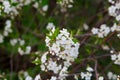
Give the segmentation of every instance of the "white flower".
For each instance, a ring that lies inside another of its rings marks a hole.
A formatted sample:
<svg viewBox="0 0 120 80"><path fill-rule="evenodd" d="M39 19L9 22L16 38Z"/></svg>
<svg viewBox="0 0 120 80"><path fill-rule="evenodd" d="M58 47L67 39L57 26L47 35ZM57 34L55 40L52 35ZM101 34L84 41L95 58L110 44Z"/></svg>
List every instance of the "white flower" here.
<svg viewBox="0 0 120 80"><path fill-rule="evenodd" d="M54 24L50 22L50 24L49 22L46 28L49 30L51 30L55 28L55 25ZM54 32L54 31L53 30L53 32Z"/></svg>
<svg viewBox="0 0 120 80"><path fill-rule="evenodd" d="M96 28L94 28L90 31L94 34L98 34L98 29Z"/></svg>
<svg viewBox="0 0 120 80"><path fill-rule="evenodd" d="M20 55L24 55L24 52L21 48L20 46L18 49L18 51Z"/></svg>
<svg viewBox="0 0 120 80"><path fill-rule="evenodd" d="M103 23L100 27L100 32L103 33L104 36L108 36L106 35L110 32L110 28L108 27L104 24Z"/></svg>
<svg viewBox="0 0 120 80"><path fill-rule="evenodd" d="M78 80L78 75L74 75L74 79L77 80Z"/></svg>
<svg viewBox="0 0 120 80"><path fill-rule="evenodd" d="M120 3L119 2L115 4L116 8L119 9L120 7Z"/></svg>
<svg viewBox="0 0 120 80"><path fill-rule="evenodd" d="M114 73L112 79L115 80L117 79L117 75L115 74Z"/></svg>
<svg viewBox="0 0 120 80"><path fill-rule="evenodd" d="M12 33L11 24L11 20L7 20L5 23L5 26L3 34L4 36L8 36L9 33Z"/></svg>
<svg viewBox="0 0 120 80"><path fill-rule="evenodd" d="M57 53L61 50L60 49L59 45L58 45L54 43L51 48L51 51L55 51L53 52Z"/></svg>
<svg viewBox="0 0 120 80"><path fill-rule="evenodd" d="M46 37L45 41L47 45L50 41L50 38L48 37Z"/></svg>
<svg viewBox="0 0 120 80"><path fill-rule="evenodd" d="M31 51L31 46L27 46L26 49L25 54L29 54Z"/></svg>
<svg viewBox="0 0 120 80"><path fill-rule="evenodd" d="M120 65L120 59L116 59L114 62L115 64Z"/></svg>
<svg viewBox="0 0 120 80"><path fill-rule="evenodd" d="M91 80L92 73L89 72L85 73L81 72L81 79L84 79L85 77L85 80Z"/></svg>
<svg viewBox="0 0 120 80"><path fill-rule="evenodd" d="M24 77L30 76L29 75L27 71L26 70L24 73Z"/></svg>
<svg viewBox="0 0 120 80"><path fill-rule="evenodd" d="M11 39L10 42L11 45L14 46L17 44L18 40L16 39Z"/></svg>
<svg viewBox="0 0 120 80"><path fill-rule="evenodd" d="M66 11L66 8L70 8L74 5L70 4L74 2L73 0L62 0L57 3L62 7L61 11Z"/></svg>
<svg viewBox="0 0 120 80"><path fill-rule="evenodd" d="M116 80L117 79L117 75L112 73L113 72L108 72L108 74L107 75L109 80Z"/></svg>
<svg viewBox="0 0 120 80"><path fill-rule="evenodd" d="M33 5L34 8L39 8L39 5L36 1Z"/></svg>
<svg viewBox="0 0 120 80"><path fill-rule="evenodd" d="M8 36L9 33L6 31L4 31L3 34L4 36Z"/></svg>
<svg viewBox="0 0 120 80"><path fill-rule="evenodd" d="M118 1L109 0L110 4L111 2L112 4L108 9L109 15L115 17L118 22L120 19L120 15L119 11L120 7L120 2Z"/></svg>
<svg viewBox="0 0 120 80"><path fill-rule="evenodd" d="M59 74L59 76L63 76L63 77L67 76L68 70L67 72L68 67L64 66L61 70Z"/></svg>
<svg viewBox="0 0 120 80"><path fill-rule="evenodd" d="M33 80L42 80L40 74L36 75L35 79Z"/></svg>
<svg viewBox="0 0 120 80"><path fill-rule="evenodd" d="M81 79L84 79L86 75L85 73L81 72Z"/></svg>
<svg viewBox="0 0 120 80"><path fill-rule="evenodd" d="M85 22L83 25L84 30L88 30L89 28L89 27Z"/></svg>
<svg viewBox="0 0 120 80"><path fill-rule="evenodd" d="M117 24L115 22L114 24L111 28L111 30L113 33L116 29L117 31Z"/></svg>
<svg viewBox="0 0 120 80"><path fill-rule="evenodd" d="M120 15L118 15L117 17L116 15L116 20L119 21L120 21Z"/></svg>
<svg viewBox="0 0 120 80"><path fill-rule="evenodd" d="M9 2L10 1L4 0L6 1L3 1L4 8L4 12L8 14L9 14L9 13L11 10L10 6L11 8L11 6Z"/></svg>
<svg viewBox="0 0 120 80"><path fill-rule="evenodd" d="M24 3L24 5L28 5L32 2L29 0L25 0Z"/></svg>
<svg viewBox="0 0 120 80"><path fill-rule="evenodd" d="M43 64L40 66L42 71L45 71L45 66Z"/></svg>
<svg viewBox="0 0 120 80"><path fill-rule="evenodd" d="M103 33L99 33L98 36L100 38L104 38L104 37Z"/></svg>
<svg viewBox="0 0 120 80"><path fill-rule="evenodd" d="M102 45L103 50L110 50L109 46L106 45Z"/></svg>
<svg viewBox="0 0 120 80"><path fill-rule="evenodd" d="M33 80L31 76L28 76L24 79L27 80Z"/></svg>
<svg viewBox="0 0 120 80"><path fill-rule="evenodd" d="M41 62L44 63L46 62L47 58L47 56L48 52L46 52L46 54L45 52L41 58Z"/></svg>
<svg viewBox="0 0 120 80"><path fill-rule="evenodd" d="M112 79L113 73L112 72L108 72L108 74L107 75L109 80Z"/></svg>
<svg viewBox="0 0 120 80"><path fill-rule="evenodd" d="M20 46L23 46L25 43L25 41L20 39L19 40Z"/></svg>
<svg viewBox="0 0 120 80"><path fill-rule="evenodd" d="M60 69L61 71L61 65L58 65L56 61L53 61L51 58L48 62L47 69L50 70L52 70L56 75L59 71Z"/></svg>
<svg viewBox="0 0 120 80"><path fill-rule="evenodd" d="M101 76L99 76L98 80L103 80L105 79Z"/></svg>
<svg viewBox="0 0 120 80"><path fill-rule="evenodd" d="M70 4L69 3L68 8L72 8L74 6Z"/></svg>
<svg viewBox="0 0 120 80"><path fill-rule="evenodd" d="M6 26L5 30L9 29L11 26L11 20L8 20L5 22Z"/></svg>
<svg viewBox="0 0 120 80"><path fill-rule="evenodd" d="M31 50L31 47L29 46L27 46L25 51L21 49L23 48L19 47L18 50L18 51L20 54L21 55L29 54Z"/></svg>
<svg viewBox="0 0 120 80"><path fill-rule="evenodd" d="M48 9L48 5L46 5L42 7L42 9L43 11L47 11Z"/></svg>
<svg viewBox="0 0 120 80"><path fill-rule="evenodd" d="M112 0L107 0L111 3L114 4L116 2Z"/></svg>
<svg viewBox="0 0 120 80"><path fill-rule="evenodd" d="M94 71L93 68L92 68L88 66L86 70L90 72L93 72Z"/></svg>
<svg viewBox="0 0 120 80"><path fill-rule="evenodd" d="M114 63L118 65L120 65L120 59L117 59L117 61L116 59Z"/></svg>
<svg viewBox="0 0 120 80"><path fill-rule="evenodd" d="M92 73L87 72L86 75L85 79L87 80L91 80Z"/></svg>
<svg viewBox="0 0 120 80"><path fill-rule="evenodd" d="M116 54L112 54L114 55L111 55L111 60L116 60L117 58Z"/></svg>
<svg viewBox="0 0 120 80"><path fill-rule="evenodd" d="M118 36L116 37L120 38L120 33L116 35Z"/></svg>
<svg viewBox="0 0 120 80"><path fill-rule="evenodd" d="M50 80L56 80L58 79L54 76L52 76Z"/></svg>
<svg viewBox="0 0 120 80"><path fill-rule="evenodd" d="M114 50L111 50L110 53L114 53Z"/></svg>
<svg viewBox="0 0 120 80"><path fill-rule="evenodd" d="M110 32L110 28L107 26L105 25L107 24L102 24L100 27L100 29L96 28L94 28L91 30L93 34L97 34L99 38L103 38L107 36Z"/></svg>
<svg viewBox="0 0 120 80"><path fill-rule="evenodd" d="M115 54L111 55L111 60L113 60L115 64L120 65L120 52L117 54Z"/></svg>
<svg viewBox="0 0 120 80"><path fill-rule="evenodd" d="M111 16L116 16L115 10L116 12L116 7L114 6L112 6L108 8L109 14Z"/></svg>
<svg viewBox="0 0 120 80"><path fill-rule="evenodd" d="M46 37L45 42L46 42L46 46L48 46L49 48L50 44L50 38L48 37Z"/></svg>
<svg viewBox="0 0 120 80"><path fill-rule="evenodd" d="M117 79L118 80L120 80L120 76L118 74Z"/></svg>
<svg viewBox="0 0 120 80"><path fill-rule="evenodd" d="M28 74L29 73L25 71L23 74L24 74L25 80L33 80L32 77Z"/></svg>
<svg viewBox="0 0 120 80"><path fill-rule="evenodd" d="M67 37L69 37L69 32L67 31L68 30L63 28L63 30L59 30L61 31L59 32Z"/></svg>

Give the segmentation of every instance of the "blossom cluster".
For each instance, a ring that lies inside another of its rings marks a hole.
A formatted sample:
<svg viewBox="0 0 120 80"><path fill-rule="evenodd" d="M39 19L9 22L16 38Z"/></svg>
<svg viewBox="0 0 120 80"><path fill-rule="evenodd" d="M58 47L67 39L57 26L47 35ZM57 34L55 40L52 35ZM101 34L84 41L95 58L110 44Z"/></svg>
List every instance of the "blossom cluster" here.
<svg viewBox="0 0 120 80"><path fill-rule="evenodd" d="M104 24L100 26L100 30L99 28L94 28L91 30L92 34L94 34L98 35L99 38L103 38L107 36L110 32L114 32L115 31L120 32L120 26L115 23L114 24L111 28L108 27ZM115 64L120 65L120 53L116 54L112 54L111 56L111 60L113 60ZM108 46L102 46L104 50L110 50ZM117 37L119 37L120 39L120 34L118 32ZM112 53L114 53L114 51L109 51Z"/></svg>
<svg viewBox="0 0 120 80"><path fill-rule="evenodd" d="M109 10L109 15L115 17L118 22L120 19L120 1L118 0L109 0L109 1L112 5L109 7L108 12Z"/></svg>
<svg viewBox="0 0 120 80"><path fill-rule="evenodd" d="M117 37L120 37L120 33L119 35L120 30L120 26L115 23L114 22L113 26L109 27L105 24L103 24L99 27L101 28L92 28L91 32L92 32L93 35L97 35L99 38L103 38L107 36L109 36L107 35L111 32L115 32L114 31L118 32Z"/></svg>
<svg viewBox="0 0 120 80"><path fill-rule="evenodd" d="M23 75L24 73L25 80L33 80L32 77L27 73L29 72L24 72Z"/></svg>
<svg viewBox="0 0 120 80"><path fill-rule="evenodd" d="M16 16L19 14L19 10L21 10L23 6L30 5L31 3L35 3L31 5L34 6L32 7L38 8L38 4L42 1L41 0L37 2L38 1L32 0L11 0L13 1L5 0L0 0L0 1L2 4L3 10L2 8L4 14L5 13L6 15L10 15L11 18L15 18L13 17ZM15 4L17 5L14 5Z"/></svg>
<svg viewBox="0 0 120 80"><path fill-rule="evenodd" d="M0 34L0 43L3 43L4 42L4 38L8 36L10 35L8 34L13 32L13 31L11 27L12 27L12 23L11 20L6 20L4 30L2 34Z"/></svg>
<svg viewBox="0 0 120 80"><path fill-rule="evenodd" d="M23 7L31 4L34 6L32 7L38 8L38 4L42 1L41 0L37 1L33 0L10 0L12 1L8 0L0 0L0 3L3 5L0 5L0 11L1 15L3 13L6 15L4 16L8 16L13 19L15 16L19 15L19 10L23 9L21 8ZM10 38L10 43L12 46L16 46L14 45L19 44L18 51L20 54L20 55L29 54L31 51L31 47L30 46L26 46L24 50L23 47L24 45L25 47L25 41L19 38L12 38L11 40ZM3 32L4 33L0 34L0 43L3 43L6 36L7 38L11 32L12 33L13 32L12 27L12 20L8 19L9 20L6 20Z"/></svg>
<svg viewBox="0 0 120 80"><path fill-rule="evenodd" d="M114 51L109 51L112 53L111 58L111 60L115 61L114 62L114 64L120 65L120 52L119 52L115 54L112 54L116 52Z"/></svg>
<svg viewBox="0 0 120 80"><path fill-rule="evenodd" d="M27 54L29 54L31 50L31 47L29 46L27 46L25 51L23 51L21 47L25 45L25 41L19 38L18 39L16 38L12 39L10 39L10 42L11 46L15 46L18 42L19 44L18 53L19 51L20 55ZM12 27L12 21L10 20L6 20L4 30L2 34L0 34L0 43L3 43L5 38L9 36L11 32L12 33L13 32Z"/></svg>
<svg viewBox="0 0 120 80"><path fill-rule="evenodd" d="M58 4L62 7L61 10L62 12L66 11L67 8L69 8L73 7L72 3L74 3L74 0L58 0Z"/></svg>
<svg viewBox="0 0 120 80"><path fill-rule="evenodd" d="M114 72L108 72L107 75L108 79L111 80L120 80L116 77L119 75L112 73Z"/></svg>
<svg viewBox="0 0 120 80"><path fill-rule="evenodd" d="M111 28L111 32L115 32L114 31L118 32L117 35L118 38L120 38L120 26L115 23L114 24Z"/></svg>
<svg viewBox="0 0 120 80"><path fill-rule="evenodd" d="M67 76L69 76L68 72L68 68L72 65L71 61L72 62L77 58L79 53L78 54L78 49L80 44L78 42L74 42L73 38L71 37L69 32L65 29L59 30L60 29L55 29L55 25L52 23L48 23L47 28L50 32L51 33L47 34L45 41L46 43L47 48L48 46L48 51L43 54L41 58L41 66L40 64L41 70L46 72L49 71L53 73L55 75L51 76L50 80L58 80L56 79L62 80L66 79ZM91 67L87 67L87 72L83 72L79 73L73 75L76 80L78 80L79 75L82 78L80 79L91 80L93 75L94 71ZM102 29L97 31L99 32L106 31L102 34L103 36L103 37L108 35L108 34L110 31L114 31L117 30L113 28L114 26L110 28L109 27L105 28L107 26L103 25L102 25L100 29ZM104 80L104 77L99 75L98 76L98 80ZM116 78L117 80L117 77L115 77L115 75L111 77L111 79ZM106 50L109 50L108 46L107 48L103 48ZM110 79L110 74L108 74L108 79ZM108 28L109 30L108 32L107 30ZM107 31L107 33L105 32ZM116 59L118 59L117 57Z"/></svg>
<svg viewBox="0 0 120 80"><path fill-rule="evenodd" d="M108 26L105 24L103 24L99 27L101 28L95 28L97 27L93 28L92 29L91 31L93 35L97 35L98 38L102 38L106 37L111 33L117 32L116 33L118 38L120 38L120 27L115 21L112 26ZM113 5L109 7L108 11L110 16L111 16L115 17L117 21L120 21L120 0L109 0L109 2ZM105 50L109 51L110 50L111 55L111 59L114 63L115 64L120 65L120 52L117 52L109 49L111 48L105 45L102 45L103 50ZM113 72L108 72L107 77L108 75L108 80L119 80L117 77L117 75L112 73ZM101 79L99 80L103 80L103 77L98 77Z"/></svg>
<svg viewBox="0 0 120 80"><path fill-rule="evenodd" d="M99 27L101 28L94 28L90 31L93 33L91 34L98 35L99 38L103 38L107 36L110 32L110 28L105 24L103 24Z"/></svg>
<svg viewBox="0 0 120 80"><path fill-rule="evenodd" d="M114 32L115 31L120 32L120 26L118 24L114 23L112 27L107 26L106 24L102 24L100 27L100 29L98 28L93 28L91 31L92 33L98 35L99 38L103 38L107 36L110 32ZM108 1L112 4L108 9L108 11L110 16L114 16L118 22L120 19L120 1L118 0L110 0ZM120 37L120 34L117 34L118 37Z"/></svg>
<svg viewBox="0 0 120 80"><path fill-rule="evenodd" d="M31 46L26 46L25 51L22 49L22 46L25 46L25 40L23 40L19 38L13 38L15 39L11 39L10 42L10 43L13 47L18 44L19 45L18 50L19 54L22 55L30 54L31 50Z"/></svg>
<svg viewBox="0 0 120 80"><path fill-rule="evenodd" d="M54 25L50 25L49 23L48 27L52 28L48 30L50 30L50 32L46 37L45 41L46 43L47 48L48 46L48 51L46 53L45 52L41 58L41 70L44 71L51 71L55 74L60 75L58 76L52 76L50 80L55 80L59 79L61 80L65 79L65 76L67 76L68 70L67 72L68 68L72 65L71 61L72 63L75 59L76 58L77 58L79 53L78 50L78 49L80 45L79 43L74 41L72 37L71 38L69 31L68 33L67 29L61 29L63 30L55 29Z"/></svg>
<svg viewBox="0 0 120 80"><path fill-rule="evenodd" d="M92 74L93 70L94 71L91 67L87 67L86 71L87 69L87 72L81 72L81 79L84 79L85 77L85 80L91 80Z"/></svg>
<svg viewBox="0 0 120 80"><path fill-rule="evenodd" d="M39 74L34 77L36 78L34 78L30 75L29 74L27 71L19 71L18 76L19 79L22 80L42 80L40 75ZM23 76L23 77L22 78L22 76Z"/></svg>
<svg viewBox="0 0 120 80"><path fill-rule="evenodd" d="M81 73L80 76L81 74L81 79L90 80L92 79L93 73L94 72L93 68L92 68L88 66L87 69L86 67L87 72L81 72ZM99 80L104 80L104 77L103 76L99 76L98 79Z"/></svg>
<svg viewBox="0 0 120 80"><path fill-rule="evenodd" d="M79 55L79 51L78 50L80 45L71 35L68 31L69 30L62 28L64 29L60 30L57 27L55 30L55 26L53 23L49 23L47 26L47 28L50 32L51 33L47 34L45 41L47 48L48 46L48 51L43 54L41 58L41 64L40 66L42 71L48 72L49 71L54 74L51 76L50 80L62 80L66 79L67 76L69 76L68 71L69 68L78 56ZM4 13L11 16L13 19L13 17L18 15L20 9L21 11L22 7L27 5L32 4L33 7L38 8L39 5L38 5L41 1L41 0L37 2L35 1L37 0L0 0L0 3L2 3L2 7L0 4L0 15L1 13L2 9ZM94 28L91 30L92 34L96 35L100 38L103 38L107 36L110 32L114 32L115 31L120 32L120 26L115 23L114 24L112 27L110 27L105 24L103 24L99 27L101 28ZM12 38L14 39L10 39L10 43L14 48L15 46L15 45L19 44L18 51L20 54L21 55L28 54L31 52L31 48L30 46L26 46L24 50L22 47L25 46L25 40L18 38ZM120 4L119 0L109 0L110 3L113 4L110 8L109 6L109 13L110 15L115 17L118 22L120 20L120 16L119 12ZM11 20L7 20L5 23L5 27L3 32L4 33L0 34L0 43L3 43L5 37L9 36L9 34L13 32L12 27L11 29L12 23L12 21ZM87 67L86 72L82 72L78 74L81 76L81 79L90 80L91 80L94 71L91 67ZM74 1L72 0L61 0L57 3L61 5L62 9L62 11L65 11L67 7L68 8L72 7L72 3L74 3ZM112 54L111 56L111 60L113 60L115 64L116 64L120 65L120 52L117 53L119 54ZM109 72L108 75L108 79L112 80L116 80L117 79L117 75L112 73L113 72ZM32 80L34 79L27 73L24 74L25 80ZM39 74L35 77L35 79L34 80L41 80L41 78ZM48 9L48 5L47 5L43 7L43 11L45 11ZM105 50L109 50L110 49L106 46L103 46L104 51ZM89 27L85 24L84 27L85 30L88 30ZM98 80L102 80L105 79L101 76L100 75ZM78 79L76 75L77 74L74 74L76 80ZM117 34L118 37L120 37L120 34ZM14 7L13 4L16 4ZM110 52L113 53L115 52Z"/></svg>

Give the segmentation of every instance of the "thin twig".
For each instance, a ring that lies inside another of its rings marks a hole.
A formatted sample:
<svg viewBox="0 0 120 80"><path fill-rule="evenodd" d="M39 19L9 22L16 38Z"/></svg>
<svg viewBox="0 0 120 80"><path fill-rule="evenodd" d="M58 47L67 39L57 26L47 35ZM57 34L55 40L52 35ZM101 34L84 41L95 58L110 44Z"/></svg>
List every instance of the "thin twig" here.
<svg viewBox="0 0 120 80"><path fill-rule="evenodd" d="M96 80L98 80L98 73L97 69L98 61L96 60L94 60L95 65L94 68Z"/></svg>

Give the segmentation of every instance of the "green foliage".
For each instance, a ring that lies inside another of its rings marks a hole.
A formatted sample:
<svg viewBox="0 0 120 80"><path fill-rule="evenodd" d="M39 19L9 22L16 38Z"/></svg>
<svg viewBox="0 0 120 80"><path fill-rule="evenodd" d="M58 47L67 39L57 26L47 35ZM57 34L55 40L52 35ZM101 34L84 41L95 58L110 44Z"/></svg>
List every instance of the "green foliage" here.
<svg viewBox="0 0 120 80"><path fill-rule="evenodd" d="M104 20L108 14L102 10L106 10L106 6L107 8L108 6L107 0L102 0L104 1L98 0L74 0L73 7L67 9L67 12L61 12L60 10L60 6L53 5L49 5L49 2L53 0L42 0L42 2L38 4L40 5L38 10L34 8L33 8L32 4L34 4L34 2L29 5L25 6L20 10L18 10L20 14L15 17L12 21L12 27L13 33L10 33L9 37L6 37L3 44L0 43L0 76L4 71L6 79L10 80L12 75L12 80L24 80L24 75L22 74L18 74L20 70L28 71L29 75L33 77L40 72L41 72L40 67L41 62L40 61L40 57L42 56L37 56L42 54L47 51L48 48L46 47L45 40L45 36L48 32L46 29L46 25L50 22L54 22L57 27L55 31L52 35L47 34L47 36L51 39L51 43L53 43L60 32L60 29L65 28L72 32L70 36L81 35L88 33L89 33L93 26L94 27L99 27L99 25L103 23L110 24L110 26L112 21L117 23L119 23L111 18L111 17L107 19ZM95 58L95 56L99 56L101 55L108 54L110 53L101 49L102 44L106 44L110 46L110 48L115 48L118 52L120 49L119 45L120 47L119 39L114 36L110 38L107 39L108 41L104 43L105 39L101 39L96 37L97 36L83 36L79 38L73 37L73 41L76 43L77 42L85 42L81 44L82 46L79 51L81 53L75 61L74 66L78 65L82 63L82 59L90 57ZM25 50L27 45L30 45L32 48L30 56L22 55L18 54L18 47L20 47L18 43L14 46L11 46L10 41L10 39L14 39L12 38L20 38L25 40L25 45L21 46L22 49ZM99 72L103 72L101 71L102 69L100 68L106 68L107 65L111 62L110 57L106 57L108 58L98 59L99 64L98 68ZM0 18L0 35L1 33L2 35L5 24L6 19L10 19L9 15L5 16L7 14L1 13ZM120 73L119 66L115 65L112 65L106 72L105 70L106 74L110 70L117 73ZM50 9L48 8L51 11L50 15L45 15L50 13L46 12L42 11L42 7L46 5L54 7ZM8 69L8 65L10 68L10 64L11 56L12 54L12 59L15 64L13 62L13 67L16 69L12 71L14 72L10 74L10 70ZM83 24L86 23L89 25L89 30L87 31L86 32L83 28ZM86 64L94 65L94 63L88 60L88 63L81 64L84 67L83 64L88 65ZM20 69L17 68L19 67L15 67L19 64L24 66L20 67L19 66ZM36 51L40 51L41 52L37 55L35 53ZM0 1L0 10L2 10L2 5ZM19 3L14 3L11 5L15 6ZM24 59L20 57L24 57L29 60L28 61ZM29 64L23 64L22 60L24 60L24 62ZM57 0L57 2L61 2L63 0ZM71 70L73 69L73 65L70 69ZM38 2L40 1L38 0L34 0ZM37 64L37 66L35 65L33 64ZM6 64L3 66L1 65ZM80 71L81 70L77 71L80 72ZM101 1L100 3L98 2Z"/></svg>

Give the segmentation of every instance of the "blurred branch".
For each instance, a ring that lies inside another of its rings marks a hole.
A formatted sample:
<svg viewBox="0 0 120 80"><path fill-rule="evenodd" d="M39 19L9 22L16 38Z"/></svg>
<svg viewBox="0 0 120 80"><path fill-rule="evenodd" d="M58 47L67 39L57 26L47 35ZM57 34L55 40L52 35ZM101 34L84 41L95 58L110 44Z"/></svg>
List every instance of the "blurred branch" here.
<svg viewBox="0 0 120 80"><path fill-rule="evenodd" d="M98 62L97 60L94 60L95 65L94 66L95 73L96 79L97 80L98 80L98 74L97 70Z"/></svg>

